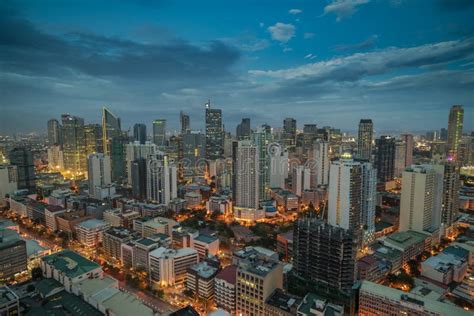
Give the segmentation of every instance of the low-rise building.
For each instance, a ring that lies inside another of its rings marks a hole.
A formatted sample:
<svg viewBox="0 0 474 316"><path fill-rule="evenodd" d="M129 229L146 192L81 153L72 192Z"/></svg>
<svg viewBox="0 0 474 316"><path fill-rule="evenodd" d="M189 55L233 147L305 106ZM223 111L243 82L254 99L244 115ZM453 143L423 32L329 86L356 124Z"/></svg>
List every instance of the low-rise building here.
<svg viewBox="0 0 474 316"><path fill-rule="evenodd" d="M133 221L142 216L138 211L130 210L126 210L122 211L121 209L110 209L103 212L103 219L110 224L111 227L118 227L133 228Z"/></svg>
<svg viewBox="0 0 474 316"><path fill-rule="evenodd" d="M45 218L46 228L50 231L54 232L58 229L57 227L57 223L56 216L65 212L67 211L62 206L58 205L48 205L45 209Z"/></svg>
<svg viewBox="0 0 474 316"><path fill-rule="evenodd" d="M27 253L26 242L20 238L19 234L14 230L6 229L2 229L0 232L0 280L5 280L15 276L17 274L27 270Z"/></svg>
<svg viewBox="0 0 474 316"><path fill-rule="evenodd" d="M434 299L429 296L422 296L404 292L399 290L381 285L368 281L363 281L359 293L359 315L431 315L435 316L450 315L472 315L472 313L452 304L442 302Z"/></svg>
<svg viewBox="0 0 474 316"><path fill-rule="evenodd" d="M218 273L215 278L215 301L217 306L227 311L232 314L235 313L236 303L236 286L237 266L231 265L225 268Z"/></svg>
<svg viewBox="0 0 474 316"><path fill-rule="evenodd" d="M270 260L266 257L262 256L252 256L238 262L237 268L236 291L236 313L246 315L263 315L265 311L265 302L275 289L283 287L283 271L282 266L278 261Z"/></svg>
<svg viewBox="0 0 474 316"><path fill-rule="evenodd" d="M365 255L357 260L357 270L356 268L357 276L357 280L366 280L374 282L378 282L384 279L388 274L391 270L391 266L388 262L376 258L372 255Z"/></svg>
<svg viewBox="0 0 474 316"><path fill-rule="evenodd" d="M79 223L76 226L76 232L77 240L83 245L89 247L96 247L102 243L103 237L103 232L109 229L110 225L106 222L102 220L96 219L90 219Z"/></svg>
<svg viewBox="0 0 474 316"><path fill-rule="evenodd" d="M103 232L102 243L103 249L106 255L116 260L121 260L122 256L122 244L123 244L131 240L134 236L131 231L125 228L121 227L113 227Z"/></svg>
<svg viewBox="0 0 474 316"><path fill-rule="evenodd" d="M215 283L214 279L217 273L218 269L210 265L206 261L190 266L187 270L186 288L194 293L198 297L205 300L212 300L214 297L215 287Z"/></svg>
<svg viewBox="0 0 474 316"><path fill-rule="evenodd" d="M282 256L282 260L289 262L292 259L293 255L293 231L288 231L290 232L282 233L277 235L277 252Z"/></svg>
<svg viewBox="0 0 474 316"><path fill-rule="evenodd" d="M298 307L301 301L301 298L287 293L283 292L283 290L277 288L267 299L265 303L265 309L264 316L291 316L296 315Z"/></svg>
<svg viewBox="0 0 474 316"><path fill-rule="evenodd" d="M133 230L139 232L143 237L147 237L159 233L165 234L171 236L173 227L177 225L176 221L168 218L162 217L156 217L152 218L148 217L136 219L133 222Z"/></svg>
<svg viewBox="0 0 474 316"><path fill-rule="evenodd" d="M344 306L336 304L331 303L326 299L319 296L313 293L308 293L302 300L298 307L297 312L297 316L344 316Z"/></svg>
<svg viewBox="0 0 474 316"><path fill-rule="evenodd" d="M468 264L466 258L458 256L453 253L449 253L441 252L436 255L431 257L427 259L421 263L421 275L427 278L441 283L447 285L454 281L457 282L462 282L467 272Z"/></svg>
<svg viewBox="0 0 474 316"><path fill-rule="evenodd" d="M4 287L0 287L0 315L4 315L9 316L20 315L20 308L19 299L18 295L14 292L7 286L2 286Z"/></svg>
<svg viewBox="0 0 474 316"><path fill-rule="evenodd" d="M419 255L422 254L425 249L425 242L429 236L420 232L414 231L405 231L403 232L399 232L383 237L379 239L384 245L394 249L399 250L402 254L402 266L406 264L409 260L414 259Z"/></svg>
<svg viewBox="0 0 474 316"><path fill-rule="evenodd" d="M217 237L206 235L201 234L192 239L192 248L196 249L198 253L201 260L206 257L210 255L213 256L217 256L217 255L219 251L219 240Z"/></svg>
<svg viewBox="0 0 474 316"><path fill-rule="evenodd" d="M41 268L43 272L43 276L49 278L53 278L65 286L65 291L72 292L74 284L76 284L86 279L103 278L103 271L101 266L96 263L85 258L75 252L68 250L63 250L63 251L43 257L41 259Z"/></svg>
<svg viewBox="0 0 474 316"><path fill-rule="evenodd" d="M154 250L149 254L150 269L150 281L161 286L171 286L177 284L182 284L186 281L187 269L199 261L198 254L196 250L192 248L168 249L164 247L161 247Z"/></svg>

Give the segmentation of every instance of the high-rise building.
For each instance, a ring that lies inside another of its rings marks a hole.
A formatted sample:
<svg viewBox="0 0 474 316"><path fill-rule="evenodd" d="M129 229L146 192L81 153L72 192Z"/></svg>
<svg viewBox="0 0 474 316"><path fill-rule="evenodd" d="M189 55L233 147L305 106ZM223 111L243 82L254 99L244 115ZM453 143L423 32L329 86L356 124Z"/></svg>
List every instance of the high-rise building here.
<svg viewBox="0 0 474 316"><path fill-rule="evenodd" d="M181 135L182 134L188 133L186 132L190 130L190 119L189 115L185 114L182 110L180 113Z"/></svg>
<svg viewBox="0 0 474 316"><path fill-rule="evenodd" d="M328 199L328 224L353 231L361 246L366 245L373 240L375 232L375 214L376 192L376 172L371 163L363 161L360 162L345 158L335 161L331 164Z"/></svg>
<svg viewBox="0 0 474 316"><path fill-rule="evenodd" d="M413 155L414 143L414 139L412 134L402 134L401 137L402 140L405 145L405 167L409 166L413 164Z"/></svg>
<svg viewBox="0 0 474 316"><path fill-rule="evenodd" d="M111 164L110 157L106 155L100 153L98 154L93 154L88 157L88 171L89 193L90 195L98 199L102 199L102 190L108 188L112 184L111 177Z"/></svg>
<svg viewBox="0 0 474 316"><path fill-rule="evenodd" d="M189 178L195 176L203 176L206 170L205 154L205 150L206 140L205 135L198 131L189 131L182 135L182 155L181 166L184 178Z"/></svg>
<svg viewBox="0 0 474 316"><path fill-rule="evenodd" d="M0 164L0 205L3 205L4 199L7 195L12 195L18 188L18 176L17 167L13 165Z"/></svg>
<svg viewBox="0 0 474 316"><path fill-rule="evenodd" d="M224 136L224 132L222 122L222 111L219 109L211 108L210 101L206 105L205 117L206 135L206 158L212 160L218 159L223 157Z"/></svg>
<svg viewBox="0 0 474 316"><path fill-rule="evenodd" d="M168 205L171 200L177 197L177 170L175 166L168 161L168 157L162 153L158 153L158 154L147 156L147 199L158 202L158 203Z"/></svg>
<svg viewBox="0 0 474 316"><path fill-rule="evenodd" d="M448 124L448 135L447 139L448 147L448 156L455 161L457 161L457 158L462 135L463 127L464 108L460 105L453 105L450 110Z"/></svg>
<svg viewBox="0 0 474 316"><path fill-rule="evenodd" d="M99 153L103 152L103 144L102 129L100 125L98 124L88 124L84 126L85 148L86 152L86 156L87 158L90 154Z"/></svg>
<svg viewBox="0 0 474 316"><path fill-rule="evenodd" d="M283 285L283 271L282 266L278 261L269 259L261 256L256 256L240 260L237 265L236 292L236 315L265 315L265 302L275 289L281 289Z"/></svg>
<svg viewBox="0 0 474 316"><path fill-rule="evenodd" d="M452 226L456 219L458 214L459 206L459 199L460 173L459 167L457 163L452 161L447 161L442 164L444 168L443 189L442 207L441 222L447 228Z"/></svg>
<svg viewBox="0 0 474 316"><path fill-rule="evenodd" d="M11 165L17 166L18 178L17 176L18 185L18 189L26 189L32 191L36 188L36 181L35 168L33 159L33 155L30 149L23 147L19 147L12 149L9 153L9 158Z"/></svg>
<svg viewBox="0 0 474 316"><path fill-rule="evenodd" d="M288 176L288 152L284 150L282 146L276 143L272 143L268 149L268 153L270 157L270 188L285 188L285 180Z"/></svg>
<svg viewBox="0 0 474 316"><path fill-rule="evenodd" d="M282 137L283 143L286 147L292 151L296 145L296 137L297 123L295 119L291 118L285 118L283 122L283 132Z"/></svg>
<svg viewBox="0 0 474 316"><path fill-rule="evenodd" d="M64 161L63 152L60 145L53 145L48 147L47 151L48 159L48 166L50 170L60 171L64 170Z"/></svg>
<svg viewBox="0 0 474 316"><path fill-rule="evenodd" d="M258 148L249 140L243 140L238 142L236 162L237 163L236 168L236 206L241 207L257 209L259 205L259 157Z"/></svg>
<svg viewBox="0 0 474 316"><path fill-rule="evenodd" d="M448 130L445 128L441 128L440 131L440 140L443 141L447 141L448 139Z"/></svg>
<svg viewBox="0 0 474 316"><path fill-rule="evenodd" d="M130 185L132 182L132 163L138 159L143 158L147 158L148 156L156 154L158 151L158 147L154 144L150 142L146 142L142 145L139 141L135 141L125 145L125 152L126 166L128 182Z"/></svg>
<svg viewBox="0 0 474 316"><path fill-rule="evenodd" d="M301 197L303 192L310 189L310 169L307 167L303 165L297 165L299 166L295 166L292 170L292 178L291 176L292 184L292 192L299 197Z"/></svg>
<svg viewBox="0 0 474 316"><path fill-rule="evenodd" d="M308 151L312 149L313 143L317 138L318 136L318 129L316 124L304 124L303 131L303 145L304 155L308 155Z"/></svg>
<svg viewBox="0 0 474 316"><path fill-rule="evenodd" d="M373 123L371 119L361 119L359 125L358 133L357 150L357 158L371 161L372 151L372 144L374 131L373 130Z"/></svg>
<svg viewBox="0 0 474 316"><path fill-rule="evenodd" d="M58 144L56 145L61 145L61 126L58 120L54 119L50 119L47 124L48 140L49 145L53 145Z"/></svg>
<svg viewBox="0 0 474 316"><path fill-rule="evenodd" d="M146 124L136 123L133 128L133 133L134 141L137 141L141 144L145 144L147 137Z"/></svg>
<svg viewBox="0 0 474 316"><path fill-rule="evenodd" d="M361 224L364 230L362 244L365 247L375 239L375 221L376 199L377 194L376 190L377 182L377 171L371 163L365 162L361 162L362 174L362 205Z"/></svg>
<svg viewBox="0 0 474 316"><path fill-rule="evenodd" d="M328 197L328 223L336 227L340 227L347 230L351 229L360 239L362 225L361 221L362 215L362 186L363 177L361 164L351 159L341 159L331 163Z"/></svg>
<svg viewBox="0 0 474 316"><path fill-rule="evenodd" d="M319 219L311 218L299 218L295 223L294 227L293 242L293 263L295 272L301 277L316 282L327 284L327 286L348 292L352 289L355 276L355 265L357 244L352 233L342 228L332 226Z"/></svg>
<svg viewBox="0 0 474 316"><path fill-rule="evenodd" d="M164 119L157 119L153 121L153 143L157 145L161 150L165 145L166 147L166 120Z"/></svg>
<svg viewBox="0 0 474 316"><path fill-rule="evenodd" d="M401 140L397 140L395 144L395 151L394 172L394 176L398 178L400 178L402 174L402 173L406 167L405 163L406 159L406 144Z"/></svg>
<svg viewBox="0 0 474 316"><path fill-rule="evenodd" d="M120 118L116 116L109 110L105 107L103 107L102 112L102 126L103 148L103 152L108 155L111 155L111 151L112 139L122 135Z"/></svg>
<svg viewBox="0 0 474 316"><path fill-rule="evenodd" d="M271 144L272 138L271 131L263 126L258 127L256 131L252 133L252 139L257 148L258 154L259 174L258 172L259 182L259 190L258 195L260 201L267 200L270 187L270 157L268 152L268 148L273 144Z"/></svg>
<svg viewBox="0 0 474 316"><path fill-rule="evenodd" d="M250 118L243 118L240 124L237 125L236 131L236 135L238 140L248 139L250 138L251 130L251 125Z"/></svg>
<svg viewBox="0 0 474 316"><path fill-rule="evenodd" d="M129 182L132 187L132 194L134 198L142 200L142 199L146 199L147 178L146 177L147 173L146 160L145 158L139 158L131 162L130 166L131 170L131 182Z"/></svg>
<svg viewBox="0 0 474 316"><path fill-rule="evenodd" d="M404 171L402 177L402 189L400 203L400 218L399 231L405 231L412 230L421 232L439 228L441 219L441 210L442 204L444 168L440 165L413 165Z"/></svg>
<svg viewBox="0 0 474 316"><path fill-rule="evenodd" d="M329 150L329 142L321 140L314 141L312 149L310 153L311 162L310 164L312 171L312 176L311 180L312 184L311 187L314 188L321 185L328 185L329 181L329 171L330 167Z"/></svg>
<svg viewBox="0 0 474 316"><path fill-rule="evenodd" d="M393 180L394 176L395 162L395 139L389 136L382 136L376 140L376 151L374 164L377 171L378 183L384 183Z"/></svg>
<svg viewBox="0 0 474 316"><path fill-rule="evenodd" d="M63 148L64 166L65 170L73 176L82 174L86 172L87 165L86 160L85 140L84 129L84 119L66 114L62 114L63 136Z"/></svg>
<svg viewBox="0 0 474 316"><path fill-rule="evenodd" d="M16 274L27 270L27 257L26 242L22 239L20 237L16 231L8 229L0 229L0 280L6 280L12 277Z"/></svg>
<svg viewBox="0 0 474 316"><path fill-rule="evenodd" d="M126 151L125 147L129 140L128 136L121 135L112 138L110 146L111 169L112 173L112 181L116 182L120 182L127 178L126 163Z"/></svg>

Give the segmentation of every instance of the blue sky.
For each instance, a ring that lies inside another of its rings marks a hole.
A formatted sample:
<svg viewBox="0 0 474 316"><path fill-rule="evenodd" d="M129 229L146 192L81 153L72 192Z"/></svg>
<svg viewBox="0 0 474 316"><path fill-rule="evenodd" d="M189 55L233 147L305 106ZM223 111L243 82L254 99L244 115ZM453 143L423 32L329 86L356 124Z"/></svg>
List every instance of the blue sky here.
<svg viewBox="0 0 474 316"><path fill-rule="evenodd" d="M453 103L465 106L465 130L474 129L474 0L423 0L253 1L181 1L159 0L85 1L19 0L0 3L0 86L4 92L0 104L3 112L0 133L25 132L45 129L47 119L69 113L84 117L89 122L99 122L100 106L106 105L122 119L126 128L136 122L150 123L153 118L166 118L171 129L177 128L179 111L184 110L190 114L192 128L203 128L203 103L209 98L214 105L223 109L226 128L233 132L241 117L251 117L253 127L264 122L279 128L284 117L295 117L300 128L305 123L334 126L346 130L354 130L360 118L372 118L378 131L419 131L446 127L449 108Z"/></svg>

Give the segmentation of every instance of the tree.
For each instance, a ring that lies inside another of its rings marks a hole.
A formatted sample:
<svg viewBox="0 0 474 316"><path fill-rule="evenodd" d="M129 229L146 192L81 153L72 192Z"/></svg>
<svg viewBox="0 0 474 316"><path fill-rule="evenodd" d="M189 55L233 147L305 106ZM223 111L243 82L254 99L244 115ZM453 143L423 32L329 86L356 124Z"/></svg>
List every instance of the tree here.
<svg viewBox="0 0 474 316"><path fill-rule="evenodd" d="M28 284L27 288L26 286L26 291L29 293L33 292L35 290L35 286L32 284Z"/></svg>
<svg viewBox="0 0 474 316"><path fill-rule="evenodd" d="M37 280L42 278L43 276L42 269L40 267L36 267L31 270L32 278L33 280Z"/></svg>
<svg viewBox="0 0 474 316"><path fill-rule="evenodd" d="M193 291L188 289L187 289L183 291L183 294L189 297L193 297L194 295Z"/></svg>
<svg viewBox="0 0 474 316"><path fill-rule="evenodd" d="M156 291L155 289L153 293L154 295L154 296L160 299L162 299L164 296L164 290L162 289L156 289Z"/></svg>

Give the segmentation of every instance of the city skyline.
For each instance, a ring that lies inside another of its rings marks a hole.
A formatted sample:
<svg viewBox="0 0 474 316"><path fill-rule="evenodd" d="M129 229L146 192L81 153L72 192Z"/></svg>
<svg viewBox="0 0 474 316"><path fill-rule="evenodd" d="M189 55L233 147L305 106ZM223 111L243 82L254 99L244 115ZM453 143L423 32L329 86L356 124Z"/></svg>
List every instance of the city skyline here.
<svg viewBox="0 0 474 316"><path fill-rule="evenodd" d="M209 97L221 112L226 131L233 131L242 118L251 117L252 129L264 123L280 128L284 117L295 117L300 129L305 122L355 131L360 118L372 118L376 132L397 131L419 132L447 127L446 114L454 103L465 107L464 131L473 130L474 116L471 105L474 90L472 20L473 4L468 1L434 1L427 8L420 3L404 1L362 1L280 2L274 6L244 2L240 5L228 3L225 8L219 2L187 3L190 12L184 12L178 2L156 1L125 1L118 5L108 2L72 2L65 6L56 1L48 1L45 5L26 0L1 3L0 10L2 28L14 30L14 37L4 33L0 38L2 72L0 83L4 88L0 134L26 133L45 130L44 122L62 112L83 118L89 123L100 123L99 113L104 105L123 120L124 129L132 128L135 123L145 123L150 131L153 119L167 119L169 130L179 130L179 113L181 109L191 118L191 129L203 130L204 104ZM216 17L223 27L214 28ZM404 20L403 26L395 21ZM424 21L417 19L421 13Z"/></svg>

